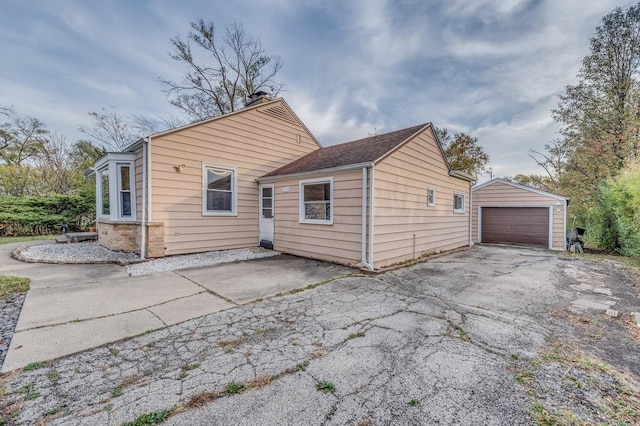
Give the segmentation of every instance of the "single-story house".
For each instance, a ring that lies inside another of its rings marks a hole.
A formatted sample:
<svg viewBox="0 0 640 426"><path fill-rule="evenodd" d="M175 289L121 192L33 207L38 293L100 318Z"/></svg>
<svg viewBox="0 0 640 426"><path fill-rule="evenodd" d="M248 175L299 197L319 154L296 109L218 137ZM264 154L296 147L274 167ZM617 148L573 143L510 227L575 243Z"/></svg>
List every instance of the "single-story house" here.
<svg viewBox="0 0 640 426"><path fill-rule="evenodd" d="M121 152L106 154L95 163L97 190L97 223L99 243L110 249L141 253L148 258L261 245L295 255L375 269L415 258L426 252L443 251L471 244L471 187L475 178L450 169L430 123L328 147L322 147L284 100L261 97L239 111L145 137Z"/></svg>
<svg viewBox="0 0 640 426"><path fill-rule="evenodd" d="M496 178L472 188L473 221L473 241L477 243L490 243L507 244L538 247L556 250L564 250L566 245L567 209L569 198L502 179Z"/></svg>

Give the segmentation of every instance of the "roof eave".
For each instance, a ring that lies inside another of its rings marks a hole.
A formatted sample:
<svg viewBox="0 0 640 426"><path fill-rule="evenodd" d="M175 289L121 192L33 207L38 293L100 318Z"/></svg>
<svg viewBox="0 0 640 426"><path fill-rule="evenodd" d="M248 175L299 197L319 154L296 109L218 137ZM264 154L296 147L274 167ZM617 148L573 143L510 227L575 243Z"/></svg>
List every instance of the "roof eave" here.
<svg viewBox="0 0 640 426"><path fill-rule="evenodd" d="M373 162L365 162L363 163L359 163L335 167L301 172L270 176L264 176L256 179L257 182L265 183L269 183L281 180L292 179L300 177L314 176L315 175L333 173L340 173L374 166Z"/></svg>
<svg viewBox="0 0 640 426"><path fill-rule="evenodd" d="M464 172L456 170L450 170L449 173L450 176L463 180L474 183L478 180L473 176Z"/></svg>
<svg viewBox="0 0 640 426"><path fill-rule="evenodd" d="M547 191L542 190L506 180L501 178L496 178L479 185L475 186L471 191L476 191L492 184L497 183L501 183L543 195L562 200L566 200L568 205L570 198L557 194L551 193Z"/></svg>

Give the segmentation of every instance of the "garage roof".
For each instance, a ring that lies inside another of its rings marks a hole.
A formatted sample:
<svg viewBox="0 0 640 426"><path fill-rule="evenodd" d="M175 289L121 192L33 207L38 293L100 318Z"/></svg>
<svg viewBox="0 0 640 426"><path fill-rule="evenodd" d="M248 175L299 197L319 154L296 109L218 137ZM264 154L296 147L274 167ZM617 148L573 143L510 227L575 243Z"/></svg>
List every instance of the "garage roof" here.
<svg viewBox="0 0 640 426"><path fill-rule="evenodd" d="M476 186L472 188L472 191L476 191L491 185L495 183L500 183L539 194L543 195L560 200L566 201L568 205L570 199L563 196L538 189L499 178L495 178L491 180L482 184Z"/></svg>

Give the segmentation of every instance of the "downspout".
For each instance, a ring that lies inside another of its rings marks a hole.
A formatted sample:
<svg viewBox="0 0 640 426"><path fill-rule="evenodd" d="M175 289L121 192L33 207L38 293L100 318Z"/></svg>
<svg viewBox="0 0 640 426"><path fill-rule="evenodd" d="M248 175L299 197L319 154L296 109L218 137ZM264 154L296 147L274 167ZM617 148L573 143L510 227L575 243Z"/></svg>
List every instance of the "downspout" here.
<svg viewBox="0 0 640 426"><path fill-rule="evenodd" d="M472 226L473 208L472 187L473 183L469 181L469 247L473 247L474 245L473 241Z"/></svg>
<svg viewBox="0 0 640 426"><path fill-rule="evenodd" d="M362 243L361 252L362 256L361 261L363 266L369 270L373 271L373 266L367 262L367 234L368 236L367 229L367 167L363 167L362 170Z"/></svg>
<svg viewBox="0 0 640 426"><path fill-rule="evenodd" d="M374 167L373 164L370 168L369 179L369 233L369 254L368 263L373 271L374 267L373 252L373 247L374 207Z"/></svg>
<svg viewBox="0 0 640 426"><path fill-rule="evenodd" d="M142 149L143 147L142 164L142 201L141 216L142 214L141 223L141 240L140 259L144 261L145 257L147 240L146 223L147 203L147 171L148 149L148 144L151 138L143 138L143 142Z"/></svg>

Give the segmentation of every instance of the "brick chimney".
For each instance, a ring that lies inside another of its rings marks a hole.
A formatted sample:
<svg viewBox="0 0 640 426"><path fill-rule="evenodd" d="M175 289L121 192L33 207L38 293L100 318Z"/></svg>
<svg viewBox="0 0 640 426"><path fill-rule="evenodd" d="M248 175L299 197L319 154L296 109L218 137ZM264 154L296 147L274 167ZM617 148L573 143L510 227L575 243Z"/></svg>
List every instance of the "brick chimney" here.
<svg viewBox="0 0 640 426"><path fill-rule="evenodd" d="M268 102L272 100L268 95L269 94L263 91L259 91L254 93L249 96L249 100L245 105L245 107L253 106L254 105Z"/></svg>

